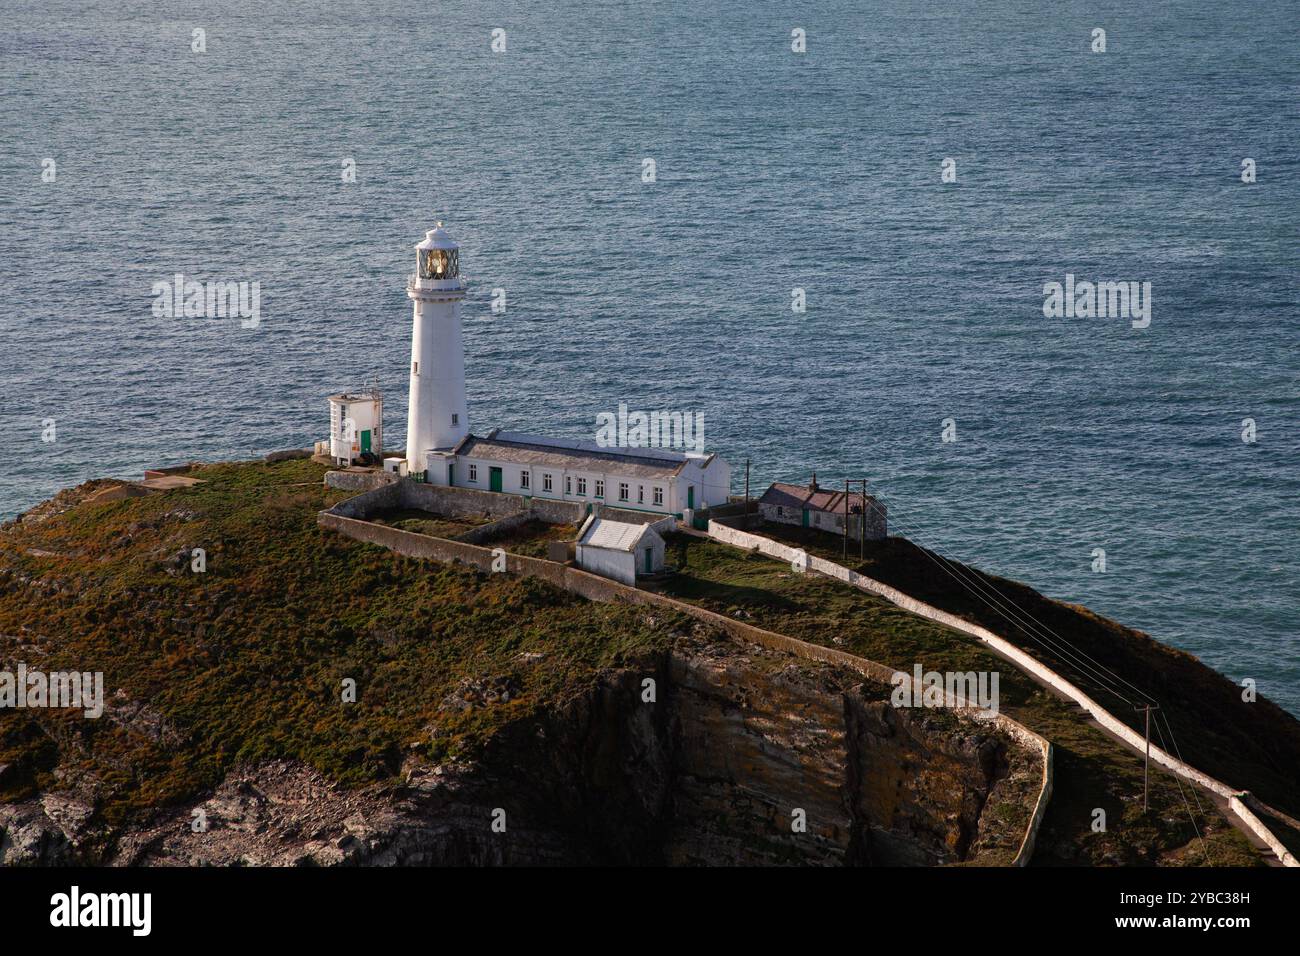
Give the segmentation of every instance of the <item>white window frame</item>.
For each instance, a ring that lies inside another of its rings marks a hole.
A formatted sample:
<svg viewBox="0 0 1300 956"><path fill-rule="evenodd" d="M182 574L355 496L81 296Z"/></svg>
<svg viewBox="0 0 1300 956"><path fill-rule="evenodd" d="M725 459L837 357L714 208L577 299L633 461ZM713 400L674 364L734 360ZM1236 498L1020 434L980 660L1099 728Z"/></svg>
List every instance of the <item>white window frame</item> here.
<svg viewBox="0 0 1300 956"><path fill-rule="evenodd" d="M630 494L629 484L625 482L619 482L619 501L626 502L629 500L629 492Z"/></svg>
<svg viewBox="0 0 1300 956"><path fill-rule="evenodd" d="M546 492L553 492L553 476L549 473L543 473L543 490Z"/></svg>
<svg viewBox="0 0 1300 956"><path fill-rule="evenodd" d="M653 486L653 504L661 508L664 504L664 490L662 486Z"/></svg>
<svg viewBox="0 0 1300 956"><path fill-rule="evenodd" d="M604 479L595 479L594 484L594 497L604 499Z"/></svg>
<svg viewBox="0 0 1300 956"><path fill-rule="evenodd" d="M468 481L473 482L477 482L477 465L471 462L468 466Z"/></svg>
<svg viewBox="0 0 1300 956"><path fill-rule="evenodd" d="M531 479L529 470L523 469L520 473L520 489L530 489L530 483Z"/></svg>
<svg viewBox="0 0 1300 956"><path fill-rule="evenodd" d="M587 479L584 477L577 477L577 495L580 497L585 497L587 493Z"/></svg>

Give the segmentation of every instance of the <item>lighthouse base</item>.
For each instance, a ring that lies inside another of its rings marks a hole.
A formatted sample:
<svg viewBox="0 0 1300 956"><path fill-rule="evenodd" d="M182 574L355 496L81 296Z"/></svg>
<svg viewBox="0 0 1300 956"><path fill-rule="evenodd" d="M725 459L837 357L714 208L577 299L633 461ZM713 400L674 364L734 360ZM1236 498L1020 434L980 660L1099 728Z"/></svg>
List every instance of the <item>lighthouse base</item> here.
<svg viewBox="0 0 1300 956"><path fill-rule="evenodd" d="M425 482L434 485L449 486L454 484L456 454L452 451L427 451L424 457ZM417 463L411 463L412 470L419 467Z"/></svg>

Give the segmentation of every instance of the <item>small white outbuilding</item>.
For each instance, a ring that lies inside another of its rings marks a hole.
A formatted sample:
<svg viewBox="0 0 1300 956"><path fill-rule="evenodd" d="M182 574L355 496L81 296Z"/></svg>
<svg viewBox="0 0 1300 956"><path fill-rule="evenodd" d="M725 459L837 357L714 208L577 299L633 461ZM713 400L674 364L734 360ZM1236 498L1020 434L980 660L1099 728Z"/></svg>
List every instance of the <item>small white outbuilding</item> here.
<svg viewBox="0 0 1300 956"><path fill-rule="evenodd" d="M580 530L576 547L577 566L594 573L635 587L637 574L648 574L663 571L665 558L665 544L662 538L650 524L626 523L593 516L587 518Z"/></svg>
<svg viewBox="0 0 1300 956"><path fill-rule="evenodd" d="M364 455L371 455L377 458L382 452L382 396L378 389L366 389L353 393L341 393L329 396L330 414L329 456L336 464L348 466Z"/></svg>

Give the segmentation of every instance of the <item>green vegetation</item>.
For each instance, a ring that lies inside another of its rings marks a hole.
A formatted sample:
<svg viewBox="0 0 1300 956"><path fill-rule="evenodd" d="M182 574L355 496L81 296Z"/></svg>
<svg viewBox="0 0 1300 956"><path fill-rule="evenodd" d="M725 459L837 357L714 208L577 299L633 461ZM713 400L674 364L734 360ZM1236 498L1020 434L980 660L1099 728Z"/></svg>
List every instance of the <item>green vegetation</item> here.
<svg viewBox="0 0 1300 956"><path fill-rule="evenodd" d="M16 800L53 784L56 760L60 777L94 782L103 819L118 824L151 807L175 804L217 784L236 761L294 757L347 784L390 779L409 755L425 759L472 752L504 724L582 692L603 669L667 645L674 619L659 613L657 628L635 607L591 604L541 583L406 559L318 528L315 513L349 495L322 487L322 466L302 461L211 465L194 473L205 483L156 495L73 507L44 519L6 526L0 533L0 666L104 671L107 695L117 690L147 706L133 719L84 720L59 711L7 711L0 718L0 800ZM443 705L468 696L486 679L509 690L471 708ZM340 703L343 678L357 681L358 703ZM190 571L192 548L206 549L207 571Z"/></svg>
<svg viewBox="0 0 1300 956"><path fill-rule="evenodd" d="M406 762L474 756L502 728L587 692L601 671L665 649L690 621L629 606L593 604L539 582L407 559L318 528L315 514L352 494L323 487L321 465L300 461L207 465L193 474L204 483L158 494L96 503L82 500L103 481L62 494L23 521L0 528L0 666L104 671L106 691L122 695L97 722L59 711L8 711L0 715L0 802L72 782L97 794L97 817L116 826L209 791L241 760L298 759L346 785L393 780ZM1141 814L1141 760L1088 723L1081 711L1042 690L972 639L922 620L859 591L729 547L686 536L672 537L668 559L683 571L663 587L668 593L767 628L902 668L999 671L1002 709L1056 744L1057 785L1039 842L1037 862L1203 864L1249 864L1259 857L1212 807L1196 815L1205 843L1193 835L1186 803L1194 798L1163 772L1153 775L1152 813ZM962 608L957 587L925 576L924 554L903 542L882 542L861 569L934 603L974 617L979 608ZM1111 667L1186 658L1138 635L1135 656L1114 649L1116 624L1020 590L1053 607L1035 610L1059 628L1101 629L1087 646ZM548 540L571 540L577 529L528 522L493 539L515 553L543 556ZM483 522L395 511L383 517L389 524L449 538ZM1221 775L1288 810L1252 752ZM1185 752L1205 743L1188 744L1199 712L1192 707L1175 722ZM1237 742L1236 727L1213 727L1202 736L1213 742ZM809 536L802 544L835 558L839 542ZM1010 802L991 811L1017 823L1028 811ZM340 703L344 678L357 681L357 704ZM1090 832L1095 807L1107 810L1108 833ZM191 571L193 548L206 551L206 571ZM1275 743L1262 724L1253 751ZM1281 732L1280 762L1289 758L1289 739ZM1276 779L1294 779L1295 760Z"/></svg>
<svg viewBox="0 0 1300 956"><path fill-rule="evenodd" d="M1163 772L1152 773L1152 813L1142 816L1142 759L1092 725L1080 709L1047 692L972 638L916 617L880 599L824 577L799 573L776 560L691 536L669 535L668 558L681 572L662 587L664 593L777 632L829 646L908 671L919 661L927 671L998 671L1001 711L1052 741L1056 748L1056 785L1036 851L1035 862L1113 864L1153 863L1198 864L1207 861L1217 865L1250 865L1258 862L1258 855L1201 795L1205 813L1199 812L1186 784ZM1106 833L1092 833L1093 808L1106 810L1108 828ZM1192 806L1205 846L1193 831L1186 804Z"/></svg>

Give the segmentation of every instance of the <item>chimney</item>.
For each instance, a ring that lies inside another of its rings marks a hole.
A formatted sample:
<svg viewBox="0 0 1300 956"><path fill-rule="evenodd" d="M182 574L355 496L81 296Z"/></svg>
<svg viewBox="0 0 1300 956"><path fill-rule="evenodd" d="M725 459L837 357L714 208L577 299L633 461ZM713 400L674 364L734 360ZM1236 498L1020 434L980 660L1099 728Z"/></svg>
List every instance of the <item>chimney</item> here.
<svg viewBox="0 0 1300 956"><path fill-rule="evenodd" d="M812 474L812 478L809 486L810 490L815 493L819 490L818 487L815 470Z"/></svg>

